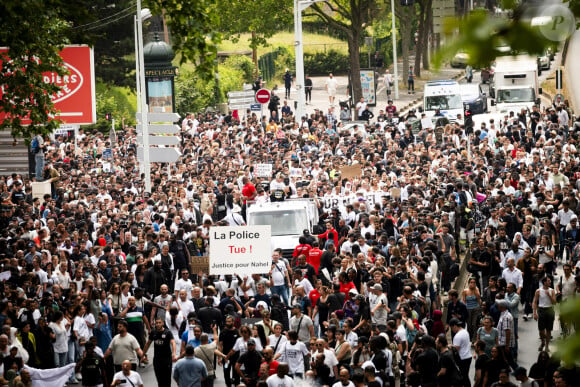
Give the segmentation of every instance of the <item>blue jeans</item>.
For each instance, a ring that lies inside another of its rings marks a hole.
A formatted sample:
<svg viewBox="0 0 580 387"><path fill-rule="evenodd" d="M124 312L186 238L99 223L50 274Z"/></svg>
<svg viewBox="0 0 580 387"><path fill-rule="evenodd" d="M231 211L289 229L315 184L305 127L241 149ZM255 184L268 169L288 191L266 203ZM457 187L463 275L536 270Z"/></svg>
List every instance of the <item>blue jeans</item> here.
<svg viewBox="0 0 580 387"><path fill-rule="evenodd" d="M54 355L55 364L57 368L66 366L67 364L68 352L59 353L55 352Z"/></svg>
<svg viewBox="0 0 580 387"><path fill-rule="evenodd" d="M76 341L73 341L69 340L68 343L67 361L66 364L70 364L76 362L76 357L75 359L76 353ZM74 371L69 379L69 383L75 380L75 374Z"/></svg>
<svg viewBox="0 0 580 387"><path fill-rule="evenodd" d="M279 295L286 305L288 305L289 299L288 301L287 287L284 285L281 285L277 286L272 286L270 289L272 294L276 294Z"/></svg>
<svg viewBox="0 0 580 387"><path fill-rule="evenodd" d="M35 158L35 177L37 182L39 182L43 181L43 177L44 161L45 161L43 152L39 152L34 156Z"/></svg>

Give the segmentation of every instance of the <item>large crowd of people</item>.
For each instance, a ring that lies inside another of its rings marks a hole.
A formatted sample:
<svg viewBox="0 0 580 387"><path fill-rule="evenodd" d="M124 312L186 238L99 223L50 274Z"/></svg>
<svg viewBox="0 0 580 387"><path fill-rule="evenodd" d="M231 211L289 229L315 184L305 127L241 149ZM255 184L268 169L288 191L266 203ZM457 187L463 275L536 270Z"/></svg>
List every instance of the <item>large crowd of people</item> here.
<svg viewBox="0 0 580 387"><path fill-rule="evenodd" d="M346 130L332 109L294 119L290 110L261 117L249 112L236 115L190 114L183 118L179 162L151 166L152 192L146 192L136 153L136 132L128 127L114 137L81 130L77 136L36 137L31 150L37 165L33 179L17 174L0 178L0 250L1 276L0 329L1 381L7 385L29 385L29 368L54 369L76 361L76 369L67 382L91 386L141 387L140 367L150 363L147 353L153 345L153 365L159 386L170 386L172 378L181 386L211 386L222 374L227 386L291 386L298 381L320 386L511 386L510 375L524 386L571 386L578 382L578 370L562 365L552 345L556 320L563 335L575 334L575 325L557 316L557 304L580 293L578 270L580 157L576 144L580 132L562 104L506 115L472 128L472 121L438 122L442 127L415 128L413 113L399 117L391 101L370 123ZM318 203L320 223L312 230L305 230L293 252L273 250L271 271L247 276L216 276L191 270L194 257L207 256L210 227L245 226L247 208L254 202L281 201L307 197ZM528 370L518 365L518 325L538 323L538 361ZM51 192L39 198L32 195L32 181L49 183ZM463 266L470 276L464 290L452 285ZM256 164L272 164L271 177L255 176ZM360 165L358 176L341 176L346 167Z"/></svg>

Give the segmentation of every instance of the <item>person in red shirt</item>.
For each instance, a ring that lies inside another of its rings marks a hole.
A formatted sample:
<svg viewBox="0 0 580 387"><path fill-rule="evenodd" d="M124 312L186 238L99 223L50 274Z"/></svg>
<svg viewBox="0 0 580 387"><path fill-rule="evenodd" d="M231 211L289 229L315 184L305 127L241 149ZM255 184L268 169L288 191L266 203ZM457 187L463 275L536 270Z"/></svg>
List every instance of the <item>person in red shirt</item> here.
<svg viewBox="0 0 580 387"><path fill-rule="evenodd" d="M338 237L338 233L336 229L334 228L331 220L327 220L326 225L327 229L324 233L320 234L317 235L318 238L327 239L331 239L331 236L334 243L337 247L339 238ZM331 234L332 232L332 235L328 235Z"/></svg>
<svg viewBox="0 0 580 387"><path fill-rule="evenodd" d="M262 369L263 367L267 367L268 371L268 376L270 376L274 374L276 374L279 363L279 362L273 359L274 354L273 349L272 347L268 346L264 348L263 353L263 357L264 361L261 365L260 370L260 376L262 376Z"/></svg>
<svg viewBox="0 0 580 387"><path fill-rule="evenodd" d="M243 185L242 192L242 196L243 204L245 205L248 200L254 200L257 195L257 191L254 185L253 185L248 177L244 177L242 180Z"/></svg>
<svg viewBox="0 0 580 387"><path fill-rule="evenodd" d="M308 296L313 306L317 306L317 300L321 297L322 285L322 281L318 278L315 283L315 288L310 292Z"/></svg>
<svg viewBox="0 0 580 387"><path fill-rule="evenodd" d="M319 249L318 244L318 242L314 242L312 247L309 251L307 257L307 263L308 263L313 266L315 270L317 275L318 275L321 261L321 258L323 254L323 251Z"/></svg>
<svg viewBox="0 0 580 387"><path fill-rule="evenodd" d="M344 293L346 297L349 293L350 291L354 292L354 294L358 294L358 289L357 291L356 287L353 282L348 279L348 276L346 272L341 272L339 275L340 292Z"/></svg>
<svg viewBox="0 0 580 387"><path fill-rule="evenodd" d="M296 258L302 254L306 255L308 258L309 254L309 251L313 248L308 244L306 242L306 237L304 236L300 236L299 239L299 245L296 246L292 255L292 257Z"/></svg>

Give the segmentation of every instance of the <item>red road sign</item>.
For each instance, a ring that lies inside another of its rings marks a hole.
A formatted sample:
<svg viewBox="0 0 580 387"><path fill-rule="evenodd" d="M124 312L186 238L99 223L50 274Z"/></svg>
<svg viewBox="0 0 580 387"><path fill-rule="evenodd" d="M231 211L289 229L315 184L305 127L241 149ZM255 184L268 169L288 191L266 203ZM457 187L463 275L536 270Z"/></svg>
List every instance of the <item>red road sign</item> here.
<svg viewBox="0 0 580 387"><path fill-rule="evenodd" d="M270 99L270 92L266 89L261 89L256 92L256 96L255 97L257 102L264 104L264 103L268 103Z"/></svg>

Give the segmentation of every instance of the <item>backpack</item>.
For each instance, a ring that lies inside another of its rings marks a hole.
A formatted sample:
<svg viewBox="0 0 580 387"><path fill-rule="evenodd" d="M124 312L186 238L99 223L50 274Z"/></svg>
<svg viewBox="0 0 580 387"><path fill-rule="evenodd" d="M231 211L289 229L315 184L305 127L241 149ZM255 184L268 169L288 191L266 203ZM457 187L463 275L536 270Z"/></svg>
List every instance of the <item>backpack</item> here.
<svg viewBox="0 0 580 387"><path fill-rule="evenodd" d="M40 150L39 142L37 137L35 136L32 140L31 145L31 149L33 154L37 154Z"/></svg>

